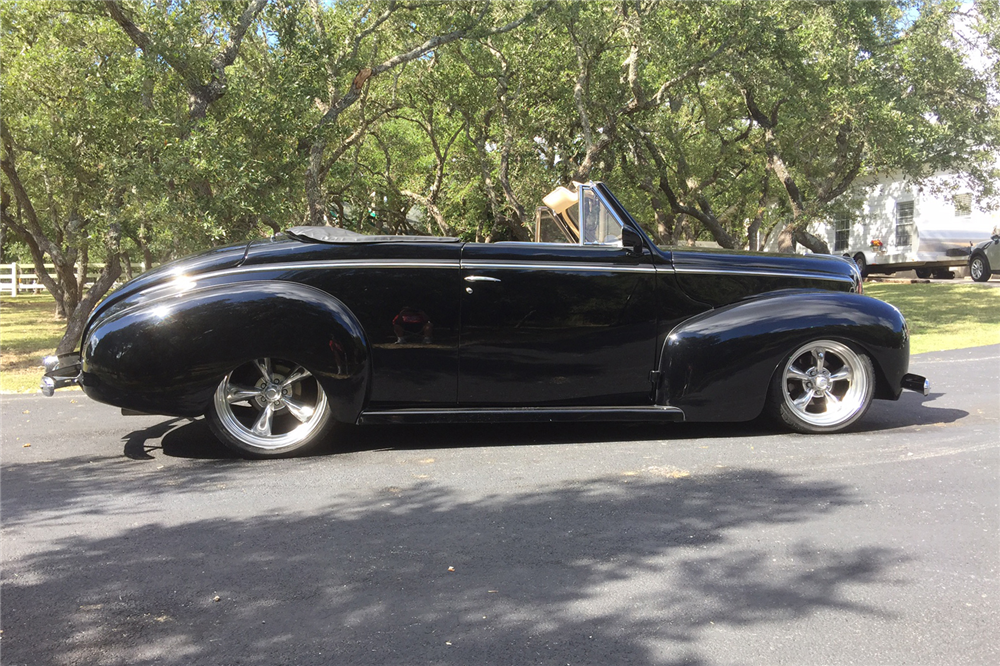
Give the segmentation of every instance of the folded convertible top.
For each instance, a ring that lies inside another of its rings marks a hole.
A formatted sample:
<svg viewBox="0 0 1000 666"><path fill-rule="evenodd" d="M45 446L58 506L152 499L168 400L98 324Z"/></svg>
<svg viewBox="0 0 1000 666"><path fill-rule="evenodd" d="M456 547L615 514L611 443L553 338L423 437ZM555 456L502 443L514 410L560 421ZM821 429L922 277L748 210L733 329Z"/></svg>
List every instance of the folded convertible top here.
<svg viewBox="0 0 1000 666"><path fill-rule="evenodd" d="M460 242L459 238L430 236L378 235L367 235L341 228L322 226L297 226L285 230L287 235L300 241L330 243L370 243L393 242L436 242L451 243Z"/></svg>

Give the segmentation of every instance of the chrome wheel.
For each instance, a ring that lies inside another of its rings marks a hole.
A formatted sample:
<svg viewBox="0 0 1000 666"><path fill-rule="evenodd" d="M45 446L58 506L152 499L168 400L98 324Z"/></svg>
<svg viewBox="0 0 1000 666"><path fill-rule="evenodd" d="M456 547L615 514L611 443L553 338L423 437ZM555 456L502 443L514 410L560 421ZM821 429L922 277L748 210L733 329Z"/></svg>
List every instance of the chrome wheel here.
<svg viewBox="0 0 1000 666"><path fill-rule="evenodd" d="M309 370L300 365L279 359L260 358L239 367L225 377L215 392L211 417L213 428L227 443L243 452L259 455L277 455L300 449L315 441L329 423L330 417L326 395L318 382Z"/></svg>
<svg viewBox="0 0 1000 666"><path fill-rule="evenodd" d="M858 419L869 408L874 388L874 372L870 359L841 343L828 340L819 340L803 346L791 355L781 369L776 384L779 391L779 415L783 421L797 430L805 432L830 432L841 429Z"/></svg>
<svg viewBox="0 0 1000 666"><path fill-rule="evenodd" d="M970 275L974 281L981 282L987 281L990 276L990 270L986 258L978 254L977 256L973 257L969 265Z"/></svg>

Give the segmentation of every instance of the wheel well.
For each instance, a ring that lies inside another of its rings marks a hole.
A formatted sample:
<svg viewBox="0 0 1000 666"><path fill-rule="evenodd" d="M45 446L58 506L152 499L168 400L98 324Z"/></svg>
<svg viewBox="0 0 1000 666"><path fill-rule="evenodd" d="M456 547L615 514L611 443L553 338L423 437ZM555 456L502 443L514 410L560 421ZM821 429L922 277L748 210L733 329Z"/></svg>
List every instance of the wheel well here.
<svg viewBox="0 0 1000 666"><path fill-rule="evenodd" d="M887 399L892 400L897 399L899 394L893 388L876 354L872 353L866 346L854 340L836 336L829 336L825 338L817 338L813 340L827 339L845 344L856 352L865 355L873 365L875 384L873 395L874 399ZM773 384L777 375L781 370L788 357L796 348L809 342L796 344L780 357L772 372L767 387L768 392Z"/></svg>
<svg viewBox="0 0 1000 666"><path fill-rule="evenodd" d="M893 400L898 398L899 392L894 390L887 376L877 355L873 353L862 344L852 341L842 341L856 351L867 356L873 367L875 376L875 384L873 397L877 399L888 399Z"/></svg>

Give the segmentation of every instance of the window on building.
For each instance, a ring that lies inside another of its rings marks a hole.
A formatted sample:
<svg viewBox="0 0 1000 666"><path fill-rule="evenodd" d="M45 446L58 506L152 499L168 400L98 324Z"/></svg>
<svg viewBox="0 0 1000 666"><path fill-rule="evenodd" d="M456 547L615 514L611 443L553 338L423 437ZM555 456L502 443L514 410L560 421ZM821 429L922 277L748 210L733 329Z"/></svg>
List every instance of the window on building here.
<svg viewBox="0 0 1000 666"><path fill-rule="evenodd" d="M895 243L897 247L911 246L914 224L914 201L905 201L896 203L896 212Z"/></svg>
<svg viewBox="0 0 1000 666"><path fill-rule="evenodd" d="M955 217L971 217L972 201L972 193L964 193L953 196L954 210Z"/></svg>
<svg viewBox="0 0 1000 666"><path fill-rule="evenodd" d="M834 252L844 251L849 249L850 231L850 225L851 221L848 215L844 213L837 213L834 217Z"/></svg>

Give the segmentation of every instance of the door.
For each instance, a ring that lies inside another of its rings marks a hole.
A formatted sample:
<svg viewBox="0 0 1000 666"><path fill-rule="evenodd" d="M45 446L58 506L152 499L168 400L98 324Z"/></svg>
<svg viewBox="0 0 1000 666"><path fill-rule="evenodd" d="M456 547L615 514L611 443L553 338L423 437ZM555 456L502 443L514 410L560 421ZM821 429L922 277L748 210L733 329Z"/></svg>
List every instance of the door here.
<svg viewBox="0 0 1000 666"><path fill-rule="evenodd" d="M581 207L584 232L579 243L522 243L466 244L462 252L461 271L463 279L459 358L459 403L466 406L638 405L651 403L650 373L655 359L655 273L649 254L638 254L622 247L620 225L597 198Z"/></svg>

